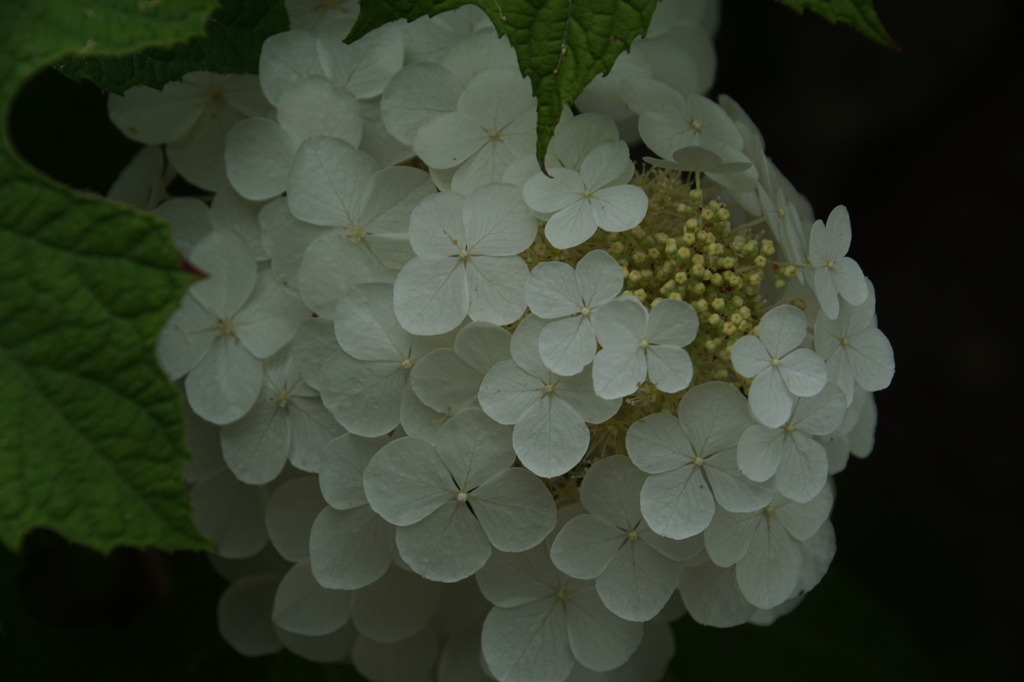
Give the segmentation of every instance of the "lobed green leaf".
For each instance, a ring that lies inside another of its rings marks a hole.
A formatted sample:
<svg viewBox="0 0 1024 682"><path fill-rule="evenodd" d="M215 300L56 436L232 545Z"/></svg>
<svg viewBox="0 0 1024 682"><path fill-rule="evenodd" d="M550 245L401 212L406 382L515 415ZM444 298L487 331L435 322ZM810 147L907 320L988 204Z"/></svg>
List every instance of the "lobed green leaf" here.
<svg viewBox="0 0 1024 682"><path fill-rule="evenodd" d="M179 396L158 367L153 351L157 334L191 279L182 272L167 223L133 209L72 191L49 180L18 157L5 134L10 102L27 75L65 53L92 50L124 51L197 35L213 0L167 0L155 3L124 0L96 0L85 10L77 0L0 3L0 25L5 29L0 55L0 104L5 132L0 140L0 387L0 543L17 548L27 530L47 526L82 544L105 552L118 545L155 546L167 549L197 549L211 546L193 524L181 469L187 458Z"/></svg>
<svg viewBox="0 0 1024 682"><path fill-rule="evenodd" d="M133 85L143 85L158 89L192 71L207 71L217 73L257 73L261 48L264 40L273 34L288 30L289 22L283 0L224 0L204 24L205 34L169 47L154 47L122 56L92 56L79 53L63 57L55 65L60 72L77 82L87 78L104 90L120 94Z"/></svg>

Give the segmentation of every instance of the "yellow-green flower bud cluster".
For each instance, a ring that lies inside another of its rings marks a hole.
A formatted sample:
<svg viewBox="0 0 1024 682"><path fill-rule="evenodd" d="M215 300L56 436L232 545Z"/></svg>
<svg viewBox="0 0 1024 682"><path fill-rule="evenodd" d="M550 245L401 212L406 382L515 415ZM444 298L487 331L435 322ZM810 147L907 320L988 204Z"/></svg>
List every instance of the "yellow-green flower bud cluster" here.
<svg viewBox="0 0 1024 682"><path fill-rule="evenodd" d="M650 308L668 297L688 302L696 309L701 325L695 341L688 347L694 366L693 386L710 381L722 381L746 388L750 383L735 373L730 362L732 346L744 335L756 332L765 307L760 290L769 273L778 288L797 274L795 266L771 261L777 250L771 239L761 237L763 219L734 228L728 207L706 190L690 187L678 171L650 168L634 177L631 183L643 189L649 198L648 212L640 225L619 234L600 231L581 245L566 250L555 249L545 240L542 226L533 245L522 256L531 268L542 261L562 261L574 266L586 253L600 248L615 257L622 269L624 293L631 294ZM675 413L683 393L665 394L649 383L624 402L619 412L605 424L591 426L591 449L577 468L550 483L557 501L571 502L575 484L589 466L611 453L625 453L624 438L629 425L646 416L658 412Z"/></svg>

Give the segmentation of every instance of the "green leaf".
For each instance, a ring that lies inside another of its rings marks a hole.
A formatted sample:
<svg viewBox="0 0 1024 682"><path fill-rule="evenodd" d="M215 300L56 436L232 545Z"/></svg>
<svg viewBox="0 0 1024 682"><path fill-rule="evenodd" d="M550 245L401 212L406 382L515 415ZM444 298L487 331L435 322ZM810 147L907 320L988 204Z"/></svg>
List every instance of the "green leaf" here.
<svg viewBox="0 0 1024 682"><path fill-rule="evenodd" d="M745 625L725 630L698 625L688 616L674 625L678 652L669 667L679 680L699 679L705 682L730 682L734 680L808 680L825 679L836 682L890 681L905 682L929 679L922 652L897 614L878 602L839 567L833 565L822 581L793 612L767 627Z"/></svg>
<svg viewBox="0 0 1024 682"><path fill-rule="evenodd" d="M635 37L646 32L658 0L364 0L356 23L347 39L349 43L373 29L397 18L414 19L425 14L430 16L470 3L478 5L487 13L501 35L507 35L516 52L522 73L531 79L534 93L538 100L537 157L543 168L546 150L565 103L574 101L588 83L599 74L607 74L622 51L628 48Z"/></svg>
<svg viewBox="0 0 1024 682"><path fill-rule="evenodd" d="M848 24L870 39L885 46L898 51L902 49L883 27L873 7L873 0L778 0L798 13L802 15L805 9L809 9L823 17L832 24L839 22Z"/></svg>
<svg viewBox="0 0 1024 682"><path fill-rule="evenodd" d="M101 89L121 94L129 87L143 85L158 89L192 71L206 71L218 73L257 73L261 47L266 37L289 29L289 21L283 0L224 0L205 23L206 34L171 47L155 47L124 56L100 56L70 55L58 61L55 68L77 82L84 78L91 80Z"/></svg>
<svg viewBox="0 0 1024 682"><path fill-rule="evenodd" d="M16 548L29 528L50 527L75 541L105 552L120 544L194 550L210 545L193 524L181 472L188 455L184 445L180 398L158 367L153 352L156 335L191 280L181 270L168 225L155 217L59 186L25 164L15 153L5 132L0 141L0 387L0 543ZM77 0L0 3L0 24L6 32L0 50L0 109L5 129L10 102L25 77L65 52L79 50L91 39L95 50L130 50L157 42L186 38L197 33L213 2L206 0L167 0L156 5L130 0L95 0L86 12Z"/></svg>

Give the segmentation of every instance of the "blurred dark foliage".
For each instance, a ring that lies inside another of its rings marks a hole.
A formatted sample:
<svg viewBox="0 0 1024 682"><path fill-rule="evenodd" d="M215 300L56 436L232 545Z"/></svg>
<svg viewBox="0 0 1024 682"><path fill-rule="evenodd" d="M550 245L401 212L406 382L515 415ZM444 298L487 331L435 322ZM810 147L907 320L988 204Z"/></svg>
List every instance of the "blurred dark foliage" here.
<svg viewBox="0 0 1024 682"><path fill-rule="evenodd" d="M696 670L687 659L726 657L729 667L697 666L702 679L743 679L742 663L802 649L817 636L846 638L810 658L785 679L856 679L859 663L891 654L890 639L909 633L907 660L924 660L929 677L938 680L1013 680L1022 668L1016 627L1024 602L1019 583L1017 492L1024 481L1019 445L1013 446L1020 404L1021 363L1011 358L1016 332L1019 228L1008 214L1024 183L1024 111L1013 93L1021 82L1020 5L1009 0L876 1L876 9L904 52L888 52L845 27L834 27L813 16L800 17L768 0L724 0L716 91L733 96L759 125L775 163L811 201L821 218L840 202L850 209L855 237L851 252L878 289L878 321L896 349L897 371L893 386L877 395L880 415L875 452L840 475L834 517L840 547L832 572L797 612L766 632L747 626L723 634L690 624L680 626L679 676ZM68 632L93 666L67 665L63 679L120 679L113 670L137 670L130 663L108 669L101 656L117 656L146 642L180 659L188 651L187 666L149 666L147 679L201 679L214 670L221 679L304 679L322 674L295 660L251 661L234 655L216 635L213 605L223 584L201 556L121 549L105 559L41 531L31 536L17 562L5 552L0 593L18 587L17 606L33 621ZM136 149L107 120L103 95L91 84L77 85L48 69L28 84L10 113L14 145L31 163L72 186L104 193ZM32 674L28 657L47 651L64 657L75 651L17 648L10 612L0 612L3 679L47 679ZM843 606L843 593L859 603L860 611ZM906 679L894 668L884 679Z"/></svg>

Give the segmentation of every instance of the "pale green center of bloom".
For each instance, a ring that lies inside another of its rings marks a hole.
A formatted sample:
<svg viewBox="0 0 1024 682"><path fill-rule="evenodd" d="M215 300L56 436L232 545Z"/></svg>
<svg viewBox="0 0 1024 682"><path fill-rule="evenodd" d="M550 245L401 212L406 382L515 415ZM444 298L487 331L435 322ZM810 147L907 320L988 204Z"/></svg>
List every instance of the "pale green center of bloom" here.
<svg viewBox="0 0 1024 682"><path fill-rule="evenodd" d="M630 530L627 535L628 539L632 541L634 541L638 539L638 534L635 529L634 530Z"/></svg>
<svg viewBox="0 0 1024 682"><path fill-rule="evenodd" d="M346 232L346 236L354 242L361 242L367 233L364 227L360 225L350 226L350 229Z"/></svg>
<svg viewBox="0 0 1024 682"><path fill-rule="evenodd" d="M704 458L698 455L697 455L694 460L694 465L699 467L703 465L704 462Z"/></svg>
<svg viewBox="0 0 1024 682"><path fill-rule="evenodd" d="M767 506L763 511L766 516L770 517L774 515L776 511L776 509L772 506Z"/></svg>
<svg viewBox="0 0 1024 682"><path fill-rule="evenodd" d="M585 189L582 194L583 199L589 199L592 195L593 197L593 192L589 189Z"/></svg>
<svg viewBox="0 0 1024 682"><path fill-rule="evenodd" d="M777 358L773 357L771 360L771 364L773 367L777 367L781 364L779 358Z"/></svg>
<svg viewBox="0 0 1024 682"><path fill-rule="evenodd" d="M553 394L555 390L555 386L552 384L545 384L542 389L542 393L546 395Z"/></svg>
<svg viewBox="0 0 1024 682"><path fill-rule="evenodd" d="M412 368L414 363L413 362L410 358L407 358L402 361L401 365L404 369L408 370Z"/></svg>
<svg viewBox="0 0 1024 682"><path fill-rule="evenodd" d="M565 601L569 599L572 593L568 588L561 588L556 594L557 597L562 600Z"/></svg>
<svg viewBox="0 0 1024 682"><path fill-rule="evenodd" d="M462 503L466 502L468 498L468 494L464 491L460 491L456 496L456 500L461 503Z"/></svg>
<svg viewBox="0 0 1024 682"><path fill-rule="evenodd" d="M290 401L291 395L285 391L279 391L276 398L277 403L281 407L286 407Z"/></svg>
<svg viewBox="0 0 1024 682"><path fill-rule="evenodd" d="M215 336L223 336L225 335L236 336L237 328L237 324L235 320L230 318L222 318L217 321L217 329L215 332Z"/></svg>
<svg viewBox="0 0 1024 682"><path fill-rule="evenodd" d="M489 138L492 142L498 142L502 141L501 135L499 131L493 128L486 131Z"/></svg>
<svg viewBox="0 0 1024 682"><path fill-rule="evenodd" d="M645 349L649 347L650 343L647 339L642 339L639 344L642 349Z"/></svg>
<svg viewBox="0 0 1024 682"><path fill-rule="evenodd" d="M784 428L787 434L788 433L792 433L796 431L796 427L790 423L787 423Z"/></svg>

